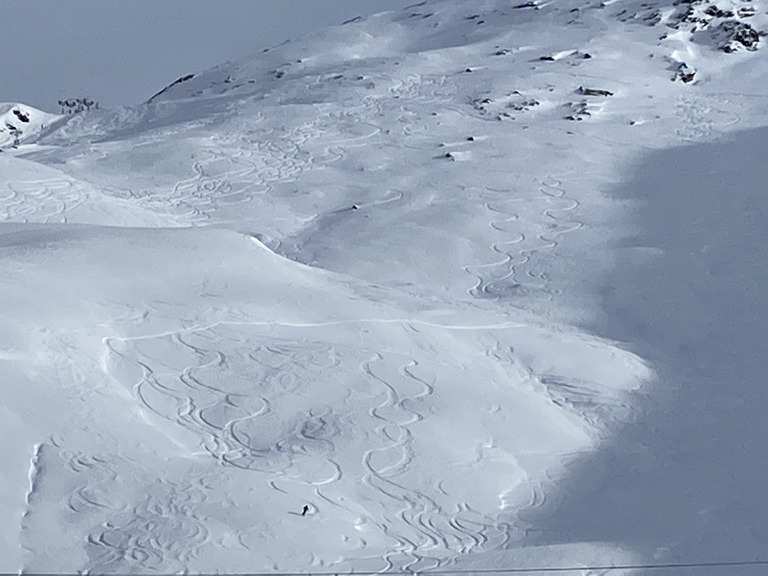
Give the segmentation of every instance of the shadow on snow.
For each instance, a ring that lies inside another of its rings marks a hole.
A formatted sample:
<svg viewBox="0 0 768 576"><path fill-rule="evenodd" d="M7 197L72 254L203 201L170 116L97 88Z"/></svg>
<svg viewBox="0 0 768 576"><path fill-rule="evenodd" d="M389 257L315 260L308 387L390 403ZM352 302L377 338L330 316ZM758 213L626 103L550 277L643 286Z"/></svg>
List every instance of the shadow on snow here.
<svg viewBox="0 0 768 576"><path fill-rule="evenodd" d="M636 231L617 244L618 263L602 287L603 318L592 328L601 335L621 342L654 365L658 378L638 408L637 418L618 431L597 452L575 462L563 487L562 497L529 518L536 530L526 544L537 545L609 541L635 552L650 563L724 561L768 558L768 244L768 159L765 154L768 128L741 132L720 143L693 145L654 154L645 159L628 182L615 192L617 199L635 203ZM726 569L733 574L764 574L765 566Z"/></svg>

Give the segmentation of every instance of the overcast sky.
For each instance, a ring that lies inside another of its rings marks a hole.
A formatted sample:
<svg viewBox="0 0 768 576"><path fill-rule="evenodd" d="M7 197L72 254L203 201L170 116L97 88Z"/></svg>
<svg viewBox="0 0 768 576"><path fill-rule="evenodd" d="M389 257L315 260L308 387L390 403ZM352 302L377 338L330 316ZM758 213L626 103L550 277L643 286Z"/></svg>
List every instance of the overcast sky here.
<svg viewBox="0 0 768 576"><path fill-rule="evenodd" d="M140 103L181 75L204 70L228 60L247 55L314 30L355 17L407 6L415 0L0 0L0 102L20 102L58 113L57 99L87 96L106 106Z"/></svg>

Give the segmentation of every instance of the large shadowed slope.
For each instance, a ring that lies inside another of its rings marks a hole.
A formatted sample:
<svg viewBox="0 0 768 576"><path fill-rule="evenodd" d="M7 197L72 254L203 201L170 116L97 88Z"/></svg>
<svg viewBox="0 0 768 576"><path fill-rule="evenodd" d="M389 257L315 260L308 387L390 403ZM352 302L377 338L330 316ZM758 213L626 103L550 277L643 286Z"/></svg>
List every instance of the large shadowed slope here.
<svg viewBox="0 0 768 576"><path fill-rule="evenodd" d="M599 541L612 542L636 551L650 562L749 560L768 557L768 498L765 493L768 476L768 168L764 153L768 128L742 132L720 143L694 145L653 154L640 164L631 179L615 193L618 200L633 202L637 225L618 246L619 261L603 287L605 317L596 328L603 335L623 342L653 363L659 377L635 419L599 451L575 465L562 497L534 521L537 544ZM765 566L733 568L732 574L764 574Z"/></svg>

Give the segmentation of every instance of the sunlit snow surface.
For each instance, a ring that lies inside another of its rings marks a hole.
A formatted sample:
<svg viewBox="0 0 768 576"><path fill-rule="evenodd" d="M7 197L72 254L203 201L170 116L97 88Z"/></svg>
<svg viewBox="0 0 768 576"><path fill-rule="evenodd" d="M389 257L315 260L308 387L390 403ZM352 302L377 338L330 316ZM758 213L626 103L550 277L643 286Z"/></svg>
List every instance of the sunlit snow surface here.
<svg viewBox="0 0 768 576"><path fill-rule="evenodd" d="M464 2L444 0L355 21L177 82L143 105L57 117L15 103L0 107L3 121L21 125L0 133L0 356L4 387L0 407L0 571L120 573L314 571L409 571L755 560L768 538L768 504L762 491L768 459L762 415L765 400L766 187L765 130L740 131L768 125L765 53L732 42L736 24L767 25L763 2L708 2Z"/></svg>

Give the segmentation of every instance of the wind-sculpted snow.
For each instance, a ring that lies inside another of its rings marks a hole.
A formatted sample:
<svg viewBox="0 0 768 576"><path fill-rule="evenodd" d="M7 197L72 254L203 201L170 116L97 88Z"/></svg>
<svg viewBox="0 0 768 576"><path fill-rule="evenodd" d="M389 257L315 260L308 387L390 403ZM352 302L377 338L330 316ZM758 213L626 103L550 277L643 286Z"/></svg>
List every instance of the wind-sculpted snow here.
<svg viewBox="0 0 768 576"><path fill-rule="evenodd" d="M441 319L423 311L405 317L383 303L365 303L338 280L280 258L244 237L222 232L37 227L38 245L23 227L6 228L4 267L19 272L29 294L52 293L68 271L78 270L63 293L36 314L25 313L24 345L14 363L36 380L29 393L40 394L50 385L64 393L67 409L50 415L54 432L34 450L21 541L32 553L25 565L33 571L50 571L64 564L102 571L209 570L225 559L233 569L295 569L311 559L310 565L368 566L376 569L443 566L463 554L491 549L520 539L522 528L497 522L498 511L528 506L537 479L565 455L587 447L599 431L583 401L566 414L544 392L556 376L566 382L587 381L597 395L605 386L627 394L648 371L636 357L575 333L559 333L523 323L495 320L480 309ZM553 359L540 366L530 363L549 347L578 350L585 362L572 365ZM118 279L105 254L130 244L132 256L122 260ZM311 555L287 554L284 542L312 541ZM152 282L132 283L144 270L153 270ZM20 313L7 312L7 322L18 325ZM188 254L199 254L194 268L187 268ZM303 504L310 505L310 518L297 515ZM62 531L74 535L75 542L53 536ZM73 330L77 316L91 319ZM628 371L632 375L620 382L614 376ZM81 260L85 242L90 261ZM52 540L43 551L36 542ZM55 262L40 256L54 252Z"/></svg>
<svg viewBox="0 0 768 576"><path fill-rule="evenodd" d="M713 141L766 121L761 29L767 24L763 2L475 2L441 0L360 20L176 81L141 105L51 118L20 105L3 106L5 117L36 125L21 139L0 145L0 356L4 377L0 431L9 441L0 450L0 513L10 519L0 533L0 571L142 573L426 571L693 561L697 529L709 511L684 524L687 534L667 533L687 546L661 543L643 534L644 528L591 530L574 498L595 502L599 477L614 491L626 479L643 501L624 509L656 514L650 494L637 488L628 454L656 463L645 451L677 440L659 420L660 406L696 368L680 359L698 357L652 328L674 316L643 287L655 280L626 270L664 256L671 271L681 253L648 237L643 246L625 247L639 236L633 210L702 178L720 179L717 163L667 165L652 188L624 198L610 193L648 152ZM729 213L687 191L693 218L712 223L712 243L728 237L715 216ZM678 300L696 302L704 283L687 264L680 267ZM730 268L752 269L752 245L729 251ZM754 405L736 398L733 421L755 422ZM690 245L691 262L708 261L708 247ZM729 490L737 480L705 485L715 495ZM681 409L667 415L684 423L698 417ZM723 513L723 534L736 516ZM609 526L618 519L597 506ZM718 283L706 297L724 297Z"/></svg>

